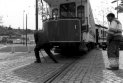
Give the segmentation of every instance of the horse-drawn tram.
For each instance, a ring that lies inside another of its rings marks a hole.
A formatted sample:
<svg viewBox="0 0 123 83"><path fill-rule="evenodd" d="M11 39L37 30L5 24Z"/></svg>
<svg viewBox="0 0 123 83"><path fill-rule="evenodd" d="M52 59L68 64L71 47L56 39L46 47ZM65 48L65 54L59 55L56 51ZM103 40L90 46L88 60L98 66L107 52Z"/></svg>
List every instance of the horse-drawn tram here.
<svg viewBox="0 0 123 83"><path fill-rule="evenodd" d="M50 17L49 19L44 21L43 23L44 31L46 31L47 34L48 32L49 39L52 46L56 48L55 49L58 53L58 50L62 51L74 50L81 50L86 51L93 48L96 42L95 29L95 24L91 7L89 0L44 0L49 6L50 13L49 17Z"/></svg>

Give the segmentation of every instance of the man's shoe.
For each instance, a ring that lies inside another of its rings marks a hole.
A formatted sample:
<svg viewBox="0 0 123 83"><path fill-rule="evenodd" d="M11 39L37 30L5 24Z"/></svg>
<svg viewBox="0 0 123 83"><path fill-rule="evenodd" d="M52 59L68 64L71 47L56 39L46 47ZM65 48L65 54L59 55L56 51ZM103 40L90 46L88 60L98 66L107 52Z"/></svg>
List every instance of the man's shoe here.
<svg viewBox="0 0 123 83"><path fill-rule="evenodd" d="M33 63L41 63L41 61L36 61Z"/></svg>
<svg viewBox="0 0 123 83"><path fill-rule="evenodd" d="M112 70L119 70L119 67L109 67L111 68L107 68L105 69Z"/></svg>

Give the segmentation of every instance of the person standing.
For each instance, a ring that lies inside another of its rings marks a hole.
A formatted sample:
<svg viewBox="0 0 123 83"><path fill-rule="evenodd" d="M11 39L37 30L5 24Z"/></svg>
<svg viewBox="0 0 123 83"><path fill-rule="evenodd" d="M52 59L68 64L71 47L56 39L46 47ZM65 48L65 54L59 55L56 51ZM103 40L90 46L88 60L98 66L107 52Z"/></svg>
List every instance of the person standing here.
<svg viewBox="0 0 123 83"><path fill-rule="evenodd" d="M109 60L110 63L109 68L106 69L113 70L118 70L119 68L119 44L122 37L122 26L119 20L114 17L116 16L112 13L110 13L107 15L107 19L110 23L109 28L107 32L108 33L107 36L107 46L108 44L107 48L107 52Z"/></svg>
<svg viewBox="0 0 123 83"><path fill-rule="evenodd" d="M36 45L34 50L36 59L35 63L41 63L40 54L39 56L39 52L41 49L45 49L44 50L52 60L56 63L58 63L58 62L54 57L51 51L50 52L50 47L48 37L46 33L44 33L44 30L38 30L40 31L35 31L34 36L35 41Z"/></svg>

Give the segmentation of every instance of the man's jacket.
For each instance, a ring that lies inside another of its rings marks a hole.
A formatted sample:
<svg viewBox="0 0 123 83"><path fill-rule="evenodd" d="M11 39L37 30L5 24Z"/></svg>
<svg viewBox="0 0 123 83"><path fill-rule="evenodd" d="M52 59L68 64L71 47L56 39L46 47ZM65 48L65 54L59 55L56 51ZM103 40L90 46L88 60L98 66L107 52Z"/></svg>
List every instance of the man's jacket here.
<svg viewBox="0 0 123 83"><path fill-rule="evenodd" d="M109 27L107 38L107 41L118 40L116 41L121 41L122 39L122 26L119 20L115 19L111 22L111 23Z"/></svg>
<svg viewBox="0 0 123 83"><path fill-rule="evenodd" d="M42 45L49 42L48 37L48 35L42 31L41 30L39 31L35 31L34 35L35 43L38 45Z"/></svg>

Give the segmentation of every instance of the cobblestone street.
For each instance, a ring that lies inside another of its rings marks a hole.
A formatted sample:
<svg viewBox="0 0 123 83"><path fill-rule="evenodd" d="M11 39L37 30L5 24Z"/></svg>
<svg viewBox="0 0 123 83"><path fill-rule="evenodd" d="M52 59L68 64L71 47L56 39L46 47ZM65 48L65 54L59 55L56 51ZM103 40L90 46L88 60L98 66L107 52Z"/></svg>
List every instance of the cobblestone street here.
<svg viewBox="0 0 123 83"><path fill-rule="evenodd" d="M32 53L20 53L16 52L18 53L0 53L0 83L41 83L43 82L41 81L46 79L61 68L63 66L66 64L67 64L74 60L74 58L71 59L71 58L67 60L67 59L61 56L57 56L56 54L56 57L59 61L60 63L57 64L52 61L45 53L44 51L43 54L46 58L45 59L41 59L42 61L42 63L38 64L34 63L35 59L33 51ZM47 61L47 62L44 60L46 59Z"/></svg>
<svg viewBox="0 0 123 83"><path fill-rule="evenodd" d="M0 0L0 83L123 83L123 23L123 0Z"/></svg>
<svg viewBox="0 0 123 83"><path fill-rule="evenodd" d="M0 83L43 83L44 79L45 80L64 66L64 65L69 63L74 60L74 58L70 58L66 59L66 58L59 55L55 57L59 60L59 63L58 64L52 63L54 62L47 57L46 57L47 61L47 63L43 58L41 64L38 64L34 63L34 53L0 53ZM93 50L87 54L84 56L83 56L78 60L71 66L69 67L58 76L52 83L123 83L123 72L122 68L120 70L116 71L107 70L106 67L108 67L108 60L106 55L106 51L98 50ZM122 63L121 58L120 61L120 67L122 67ZM122 52L122 50L120 53L121 56ZM47 55L44 53L43 53L45 56ZM2 57L3 56L5 57Z"/></svg>
<svg viewBox="0 0 123 83"><path fill-rule="evenodd" d="M107 71L106 66L107 68L109 63L106 55L106 51L98 51L94 50L88 54L87 57L83 58L80 59L69 71L70 72L66 72L66 73L63 77L62 74L60 78L59 76L59 80L57 79L53 82L51 83L123 83L123 70L121 69L117 71L114 71L108 70ZM122 53L121 51L120 54ZM122 62L121 60L120 62Z"/></svg>

